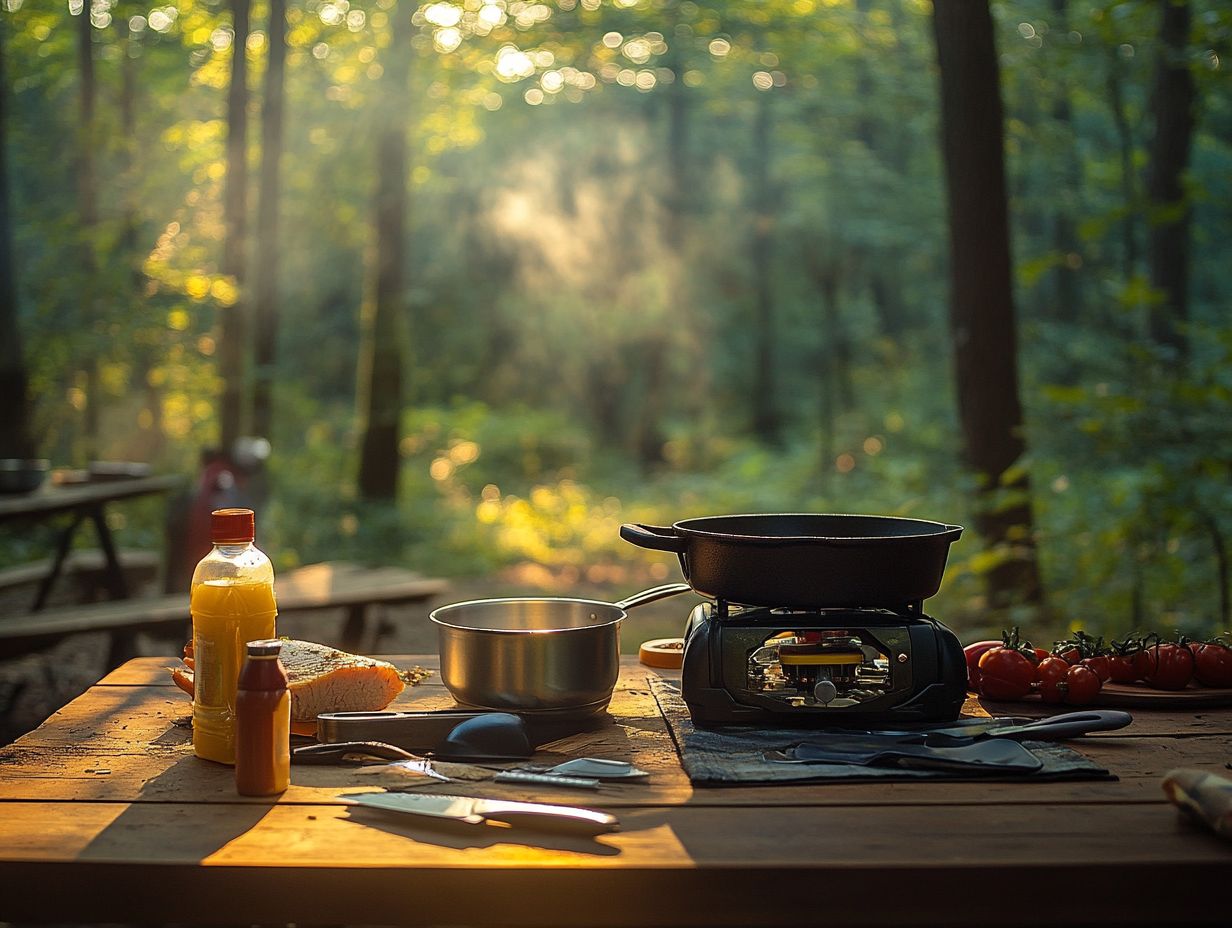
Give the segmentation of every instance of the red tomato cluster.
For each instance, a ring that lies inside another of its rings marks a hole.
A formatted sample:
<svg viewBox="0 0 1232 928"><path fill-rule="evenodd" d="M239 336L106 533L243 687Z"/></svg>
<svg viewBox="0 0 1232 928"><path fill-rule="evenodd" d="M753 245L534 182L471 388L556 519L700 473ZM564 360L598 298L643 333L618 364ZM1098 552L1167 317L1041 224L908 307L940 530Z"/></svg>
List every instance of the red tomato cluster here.
<svg viewBox="0 0 1232 928"><path fill-rule="evenodd" d="M1090 704L1096 699L1104 682L1131 683L1140 681L1155 689L1182 690L1192 682L1211 687L1232 687L1232 649L1224 640L1194 641L1168 641L1154 634L1105 646L1104 640L1077 631L1072 638L1057 642L1051 654L1020 639L1018 628L1005 632L1001 641L981 641L965 647L970 689L994 700L1017 701L1037 692L1045 703Z"/></svg>

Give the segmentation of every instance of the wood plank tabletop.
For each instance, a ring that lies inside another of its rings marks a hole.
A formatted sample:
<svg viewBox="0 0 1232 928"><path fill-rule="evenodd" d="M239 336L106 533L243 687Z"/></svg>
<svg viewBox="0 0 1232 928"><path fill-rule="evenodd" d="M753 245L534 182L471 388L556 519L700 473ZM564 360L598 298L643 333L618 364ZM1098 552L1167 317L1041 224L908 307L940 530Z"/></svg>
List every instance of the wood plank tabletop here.
<svg viewBox="0 0 1232 928"><path fill-rule="evenodd" d="M610 786L594 792L463 781L429 786L430 791L600 807L620 817L619 833L586 840L491 826L438 825L349 807L338 796L377 788L424 790L418 781L382 768L293 767L291 788L275 802L236 796L230 769L192 757L188 697L169 684L170 659L141 658L117 669L30 734L0 751L0 921L477 925L783 925L825 921L835 925L1228 924L1221 888L1232 876L1232 846L1178 815L1160 792L1161 775L1178 765L1220 772L1232 758L1232 710L1138 711L1130 728L1091 736L1073 745L1118 776L1116 781L1033 783L926 782L823 784L693 789L647 682L652 671L626 658L609 714L585 730L542 746L537 762L585 755L630 760L652 774L648 783ZM436 676L400 695L394 707L445 708L453 701ZM400 666L436 667L436 656L391 657ZM968 714L987 714L973 699Z"/></svg>

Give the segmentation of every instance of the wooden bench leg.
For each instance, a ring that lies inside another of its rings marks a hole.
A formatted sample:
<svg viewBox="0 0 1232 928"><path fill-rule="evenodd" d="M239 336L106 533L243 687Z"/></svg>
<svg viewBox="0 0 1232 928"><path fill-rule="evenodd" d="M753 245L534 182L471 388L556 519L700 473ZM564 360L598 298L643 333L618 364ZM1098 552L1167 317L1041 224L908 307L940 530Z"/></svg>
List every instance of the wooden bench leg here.
<svg viewBox="0 0 1232 928"><path fill-rule="evenodd" d="M347 614L341 634L342 647L346 650L357 653L361 645L365 627L367 604L355 604L348 607Z"/></svg>
<svg viewBox="0 0 1232 928"><path fill-rule="evenodd" d="M120 563L116 549L106 522L102 504L91 507L90 516L95 525L97 536L105 558L105 581L112 599L127 599L129 594L123 568Z"/></svg>
<svg viewBox="0 0 1232 928"><path fill-rule="evenodd" d="M110 632L106 671L110 672L129 660L137 656L136 637L136 632L122 629L116 629Z"/></svg>
<svg viewBox="0 0 1232 928"><path fill-rule="evenodd" d="M42 609L51 590L61 572L71 544L74 534L84 518L84 514L79 511L73 513L72 520L60 536L50 572L41 582L31 611L36 612Z"/></svg>

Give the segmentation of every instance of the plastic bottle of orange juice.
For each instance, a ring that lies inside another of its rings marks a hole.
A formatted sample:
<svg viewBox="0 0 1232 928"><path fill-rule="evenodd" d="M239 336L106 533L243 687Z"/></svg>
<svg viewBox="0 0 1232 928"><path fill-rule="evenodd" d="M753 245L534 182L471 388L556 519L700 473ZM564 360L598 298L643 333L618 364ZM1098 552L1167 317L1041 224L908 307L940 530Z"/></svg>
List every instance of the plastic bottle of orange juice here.
<svg viewBox="0 0 1232 928"><path fill-rule="evenodd" d="M252 509L225 509L212 512L211 526L212 551L198 563L192 579L190 604L193 626L194 671L193 744L196 756L227 764L235 763L235 719L238 677L244 661L247 641L274 638L276 609L272 563L254 544L255 518Z"/></svg>

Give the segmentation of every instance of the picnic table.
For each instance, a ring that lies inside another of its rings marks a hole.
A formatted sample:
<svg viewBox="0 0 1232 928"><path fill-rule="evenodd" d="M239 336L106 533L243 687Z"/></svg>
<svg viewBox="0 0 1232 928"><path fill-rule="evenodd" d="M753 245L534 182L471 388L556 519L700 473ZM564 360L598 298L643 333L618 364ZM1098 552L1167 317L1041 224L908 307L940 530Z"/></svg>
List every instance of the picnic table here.
<svg viewBox="0 0 1232 928"><path fill-rule="evenodd" d="M1228 924L1227 884L1232 878L1232 845L1179 816L1161 795L1160 776L1175 766L1222 770L1232 744L1232 709L1139 711L1131 728L1092 736L1075 745L1120 777L1115 781L1012 783L909 782L693 789L649 687L649 670L626 658L609 713L591 729L541 748L540 761L585 755L630 760L652 774L649 784L606 787L597 793L486 782L435 784L429 791L598 806L619 816L621 831L592 840L490 826L438 825L347 806L337 796L391 785L387 777L340 767L292 767L292 787L275 802L237 797L230 770L191 755L188 699L170 685L164 658L128 662L0 754L0 921L572 926L741 925L1169 925ZM436 676L399 696L397 707L444 708L453 703ZM435 656L390 657L399 666L436 667ZM970 699L965 712L984 716L986 707Z"/></svg>
<svg viewBox="0 0 1232 928"><path fill-rule="evenodd" d="M358 650L374 607L424 601L445 591L447 582L396 566L367 567L347 562L322 562L278 573L276 580L278 610L284 621L291 613L329 609L344 609L344 621L338 637L341 646L350 650ZM113 668L132 655L134 636L140 632L172 634L186 640L190 629L189 593L173 593L159 596L117 600L11 616L0 616L0 658L14 656L54 643L69 634L108 630L112 637L107 667Z"/></svg>
<svg viewBox="0 0 1232 928"><path fill-rule="evenodd" d="M123 568L107 523L106 509L109 504L142 496L168 493L181 485L182 479L172 474L116 479L100 479L80 484L60 485L50 484L30 493L0 497L0 524L16 521L42 523L65 513L71 516L69 522L59 533L50 570L41 583L30 611L36 612L43 608L50 591L60 574L78 528L87 520L93 523L105 561L104 581L112 599L122 599L130 596Z"/></svg>

